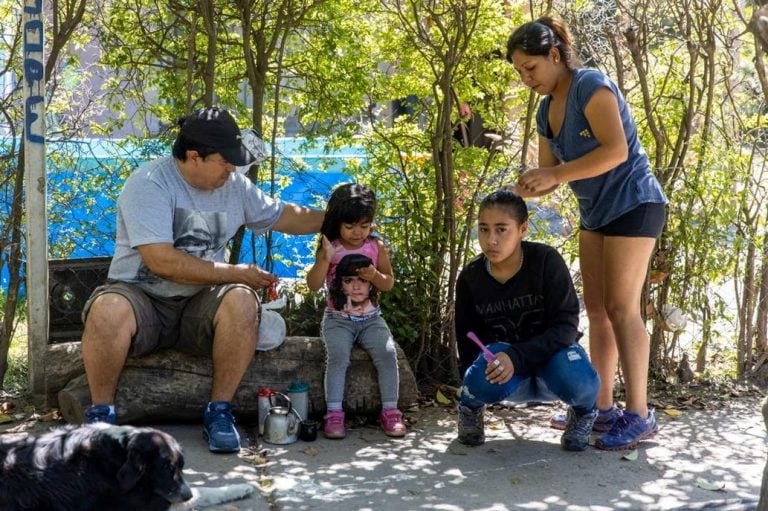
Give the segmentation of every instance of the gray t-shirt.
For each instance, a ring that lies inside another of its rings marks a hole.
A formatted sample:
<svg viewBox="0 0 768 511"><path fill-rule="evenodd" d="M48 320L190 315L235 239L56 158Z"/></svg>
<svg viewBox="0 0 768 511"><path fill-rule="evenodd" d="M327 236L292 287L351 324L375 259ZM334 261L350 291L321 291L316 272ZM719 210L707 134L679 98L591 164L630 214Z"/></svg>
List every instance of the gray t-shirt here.
<svg viewBox="0 0 768 511"><path fill-rule="evenodd" d="M205 260L224 262L227 243L242 225L246 225L257 235L269 230L281 216L285 204L267 196L246 177L234 172L223 186L214 190L202 190L189 185L183 178L174 157L164 157L143 164L129 176L118 199L117 227L115 251L109 271L109 279L136 284L149 294L163 297L190 296L205 286L175 283L153 274L144 263L136 247L147 244L170 243L177 249Z"/></svg>

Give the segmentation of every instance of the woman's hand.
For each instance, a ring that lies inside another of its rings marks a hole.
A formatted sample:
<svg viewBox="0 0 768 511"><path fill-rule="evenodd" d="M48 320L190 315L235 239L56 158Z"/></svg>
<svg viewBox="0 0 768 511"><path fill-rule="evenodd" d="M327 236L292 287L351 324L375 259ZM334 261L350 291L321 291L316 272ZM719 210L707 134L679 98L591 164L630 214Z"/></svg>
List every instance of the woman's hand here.
<svg viewBox="0 0 768 511"><path fill-rule="evenodd" d="M514 366L511 360L507 354L502 352L496 354L496 359L493 361L488 363L486 370L486 377L489 382L495 384L503 384L508 382L514 374Z"/></svg>
<svg viewBox="0 0 768 511"><path fill-rule="evenodd" d="M555 167L541 167L528 170L519 176L518 183L518 188L522 188L527 194L540 195L547 193L557 187L559 183L557 173Z"/></svg>
<svg viewBox="0 0 768 511"><path fill-rule="evenodd" d="M508 191L512 192L523 198L535 197L535 195L515 182L514 184L506 185L502 186L502 189Z"/></svg>

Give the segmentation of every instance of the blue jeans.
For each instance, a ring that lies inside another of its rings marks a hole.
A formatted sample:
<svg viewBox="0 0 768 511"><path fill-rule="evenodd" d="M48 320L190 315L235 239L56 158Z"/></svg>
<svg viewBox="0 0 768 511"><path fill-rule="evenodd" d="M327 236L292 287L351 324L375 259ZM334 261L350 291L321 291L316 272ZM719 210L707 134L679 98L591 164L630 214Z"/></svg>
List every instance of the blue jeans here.
<svg viewBox="0 0 768 511"><path fill-rule="evenodd" d="M597 393L600 385L600 380L585 351L579 344L574 344L554 354L550 360L531 375L521 376L515 375L505 384L496 384L488 382L485 375L487 364L481 353L467 370L464 376L459 403L472 409L476 409L486 404L496 403L504 400L519 403L534 401L544 402L559 400L573 407L578 415L592 411L595 407ZM510 345L506 343L498 342L487 346L494 353L506 351Z"/></svg>

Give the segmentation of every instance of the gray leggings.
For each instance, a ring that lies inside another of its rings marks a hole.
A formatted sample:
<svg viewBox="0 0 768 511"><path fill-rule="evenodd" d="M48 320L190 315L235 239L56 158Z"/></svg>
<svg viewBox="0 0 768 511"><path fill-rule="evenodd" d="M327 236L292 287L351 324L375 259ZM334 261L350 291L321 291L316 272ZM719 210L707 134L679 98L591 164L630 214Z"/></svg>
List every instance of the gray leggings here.
<svg viewBox="0 0 768 511"><path fill-rule="evenodd" d="M326 311L322 321L322 334L326 349L327 363L325 378L325 398L328 409L340 409L344 396L346 373L349 365L352 348L356 340L369 353L377 370L382 404L396 407L399 390L399 376L395 343L390 331L384 319L379 315L360 321L354 321L334 313Z"/></svg>

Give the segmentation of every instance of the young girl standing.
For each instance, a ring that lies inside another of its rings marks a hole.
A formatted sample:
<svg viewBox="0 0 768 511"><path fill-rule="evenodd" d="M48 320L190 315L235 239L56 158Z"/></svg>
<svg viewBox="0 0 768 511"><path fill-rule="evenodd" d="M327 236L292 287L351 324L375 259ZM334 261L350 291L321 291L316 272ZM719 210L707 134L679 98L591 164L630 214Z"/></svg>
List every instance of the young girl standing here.
<svg viewBox="0 0 768 511"><path fill-rule="evenodd" d="M595 429L606 432L594 443L598 448L610 450L630 449L655 435L658 429L653 410L648 407L647 390L650 344L641 309L641 297L650 259L665 222L667 198L653 173L649 160L641 145L637 128L627 103L616 84L600 71L580 67L570 32L561 20L545 17L521 26L512 33L507 44L507 57L519 74L523 83L541 96L536 118L539 146L538 168L529 169L520 176L514 189L524 197L542 196L567 182L578 199L580 216L579 255L585 305L589 321L589 341L591 357L602 383L596 403L600 410ZM623 411L613 404L613 391L618 361L621 365L625 384L626 406Z"/></svg>
<svg viewBox="0 0 768 511"><path fill-rule="evenodd" d="M327 365L325 377L325 395L327 410L324 420L324 435L329 438L344 438L346 434L342 404L347 370L353 345L357 341L370 354L377 371L382 404L380 420L384 432L389 436L400 437L407 431L397 406L399 383L396 347L391 333L380 313L377 301L378 291L389 291L394 285L393 271L386 247L380 239L371 236L376 207L376 198L371 190L361 184L344 184L335 189L328 203L321 231L322 236L315 260L307 275L307 283L310 290L317 291L325 284L328 291L328 300L321 327L327 354Z"/></svg>

